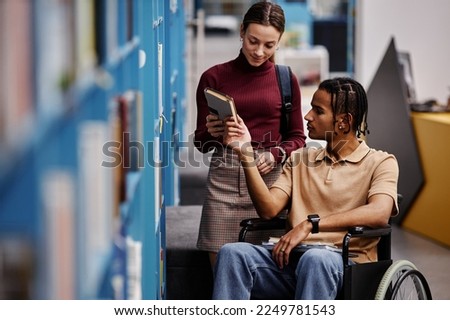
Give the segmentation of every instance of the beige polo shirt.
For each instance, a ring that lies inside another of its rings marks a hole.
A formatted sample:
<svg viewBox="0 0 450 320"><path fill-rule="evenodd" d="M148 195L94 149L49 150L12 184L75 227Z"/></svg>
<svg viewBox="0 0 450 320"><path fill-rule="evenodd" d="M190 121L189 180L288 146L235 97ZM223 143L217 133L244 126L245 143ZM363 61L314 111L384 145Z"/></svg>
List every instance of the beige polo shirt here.
<svg viewBox="0 0 450 320"><path fill-rule="evenodd" d="M291 154L291 156L284 167L283 172L271 188L278 188L282 190L289 196L291 201L288 219L290 225L294 226L307 218L309 214L316 213L323 217L335 213L343 212L364 205L373 194L387 194L395 200L394 216L398 211L397 196L397 186L399 169L396 158L391 154L369 148L364 141L360 141L360 145L354 152L344 159L337 161L330 156L325 149L312 147L299 149ZM357 262L372 261L377 260L376 251L377 239L355 238L351 240L350 251L358 254ZM306 240L321 242L332 243L341 248L343 239L346 232L320 232L316 234L310 234Z"/></svg>

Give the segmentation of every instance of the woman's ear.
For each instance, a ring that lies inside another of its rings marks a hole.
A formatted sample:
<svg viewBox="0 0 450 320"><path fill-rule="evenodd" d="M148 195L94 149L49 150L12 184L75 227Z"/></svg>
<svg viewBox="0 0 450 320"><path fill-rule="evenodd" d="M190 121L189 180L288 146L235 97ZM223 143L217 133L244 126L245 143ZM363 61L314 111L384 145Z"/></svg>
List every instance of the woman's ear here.
<svg viewBox="0 0 450 320"><path fill-rule="evenodd" d="M245 32L244 30L244 26L243 23L241 23L240 28L240 37L241 41L243 40Z"/></svg>

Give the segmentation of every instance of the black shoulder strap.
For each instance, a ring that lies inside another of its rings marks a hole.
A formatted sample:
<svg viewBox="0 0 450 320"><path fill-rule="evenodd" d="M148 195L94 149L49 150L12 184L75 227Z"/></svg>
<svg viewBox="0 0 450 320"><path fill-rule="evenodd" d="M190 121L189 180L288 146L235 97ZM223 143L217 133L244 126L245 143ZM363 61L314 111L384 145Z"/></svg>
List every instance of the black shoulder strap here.
<svg viewBox="0 0 450 320"><path fill-rule="evenodd" d="M291 76L291 70L289 66L275 64L276 72L282 100L282 112L281 127L280 131L283 137L288 130L289 126L290 115L289 114L292 110L292 105Z"/></svg>

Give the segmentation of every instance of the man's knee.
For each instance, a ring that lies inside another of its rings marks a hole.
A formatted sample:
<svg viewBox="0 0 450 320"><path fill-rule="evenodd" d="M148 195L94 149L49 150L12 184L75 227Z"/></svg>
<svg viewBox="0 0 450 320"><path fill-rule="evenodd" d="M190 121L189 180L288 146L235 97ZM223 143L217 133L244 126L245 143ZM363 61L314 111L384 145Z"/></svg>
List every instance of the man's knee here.
<svg viewBox="0 0 450 320"><path fill-rule="evenodd" d="M303 254L297 266L296 273L298 286L296 296L299 299L334 299L342 286L343 268L343 264L341 254L323 249L310 249Z"/></svg>
<svg viewBox="0 0 450 320"><path fill-rule="evenodd" d="M305 252L302 256L300 260L300 264L304 267L312 269L319 268L330 268L334 269L335 268L339 269L342 264L342 259L340 254L323 249L310 249Z"/></svg>
<svg viewBox="0 0 450 320"><path fill-rule="evenodd" d="M222 246L218 253L218 259L228 259L234 257L240 256L245 252L248 250L249 246L252 246L248 243L241 242L238 242L234 243L228 243Z"/></svg>

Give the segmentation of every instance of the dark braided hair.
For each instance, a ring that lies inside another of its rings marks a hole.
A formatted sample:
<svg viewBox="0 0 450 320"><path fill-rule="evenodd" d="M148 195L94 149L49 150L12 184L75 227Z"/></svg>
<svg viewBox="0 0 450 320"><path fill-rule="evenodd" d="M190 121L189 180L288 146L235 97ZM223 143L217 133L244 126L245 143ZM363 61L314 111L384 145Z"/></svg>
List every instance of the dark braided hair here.
<svg viewBox="0 0 450 320"><path fill-rule="evenodd" d="M339 114L351 114L354 120L351 128L356 131L358 138L361 134L365 135L369 133L367 121L368 104L366 92L361 84L355 80L347 77L340 77L326 80L321 82L318 89L322 89L331 94L331 105L334 117Z"/></svg>

